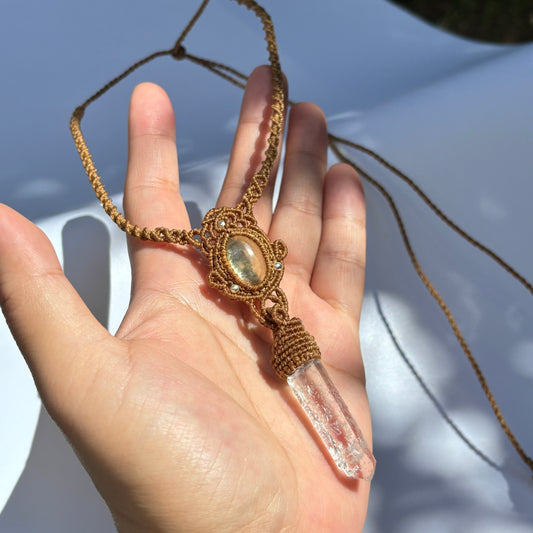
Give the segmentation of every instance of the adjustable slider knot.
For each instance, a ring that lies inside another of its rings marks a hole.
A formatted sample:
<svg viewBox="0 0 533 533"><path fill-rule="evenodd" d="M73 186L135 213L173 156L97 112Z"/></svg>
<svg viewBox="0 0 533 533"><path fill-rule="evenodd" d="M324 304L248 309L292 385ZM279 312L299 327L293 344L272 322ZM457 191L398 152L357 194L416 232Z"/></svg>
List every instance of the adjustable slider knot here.
<svg viewBox="0 0 533 533"><path fill-rule="evenodd" d="M170 54L173 57L177 60L180 60L186 57L186 49L181 43L177 43L172 50Z"/></svg>
<svg viewBox="0 0 533 533"><path fill-rule="evenodd" d="M321 357L320 350L316 341L312 335L306 330L299 318L292 318L285 323L279 325L273 332L274 340L271 363L278 376L285 381L297 368L313 359L318 359Z"/></svg>

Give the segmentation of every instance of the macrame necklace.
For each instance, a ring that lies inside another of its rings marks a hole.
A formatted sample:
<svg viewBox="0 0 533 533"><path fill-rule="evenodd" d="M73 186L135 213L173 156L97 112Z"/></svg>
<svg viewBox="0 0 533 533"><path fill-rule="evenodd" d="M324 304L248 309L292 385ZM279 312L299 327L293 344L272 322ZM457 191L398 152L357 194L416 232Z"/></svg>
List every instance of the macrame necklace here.
<svg viewBox="0 0 533 533"><path fill-rule="evenodd" d="M272 98L268 144L261 167L254 175L240 202L236 206L211 209L205 216L200 227L188 231L163 227L148 229L133 224L120 213L110 199L97 172L82 133L80 123L88 106L135 70L156 58L169 55L179 60L186 59L202 66L240 88L244 88L247 77L231 67L187 53L182 43L210 1L204 0L171 49L156 52L135 63L76 108L71 118L70 129L83 165L98 199L111 219L124 231L130 235L144 240L194 246L206 256L210 267L208 283L229 298L246 302L259 322L273 331L272 364L278 376L287 382L338 468L348 477L371 480L375 467L375 460L357 424L320 361L320 350L314 338L306 330L300 319L289 316L287 297L280 287L287 248L281 240L272 242L254 219L253 208L268 182L280 145L284 105L281 70L272 21L266 11L253 0L234 0L249 9L260 19L264 30L272 76ZM372 157L406 183L446 225L493 260L533 294L533 285L495 253L486 247L448 218L411 179L376 153L360 145L328 133L330 148L340 160L351 165L384 196L394 215L411 262L422 281L445 315L479 382L502 429L524 463L533 471L533 459L526 454L506 422L478 364L447 305L432 284L418 262L399 211L390 193L363 169L344 154L339 145L360 151ZM482 453L469 444L483 458Z"/></svg>
<svg viewBox="0 0 533 533"><path fill-rule="evenodd" d="M314 338L305 329L300 319L290 317L286 295L280 287L287 248L281 240L271 241L254 218L253 209L268 181L277 156L281 138L284 104L282 76L272 22L268 14L253 0L237 0L255 13L263 23L272 76L272 100L268 144L261 167L254 175L240 202L234 207L212 208L204 217L201 226L190 231L160 227L152 230L131 224L116 208L108 196L97 173L80 129L80 121L88 105L142 64L162 55L171 55L179 60L186 54L182 41L209 1L204 1L171 50L153 54L130 68L91 97L74 111L71 121L71 131L85 169L96 193L106 212L121 229L133 236L152 241L195 246L209 261L208 283L227 297L247 303L257 320L273 332L272 364L278 376L285 379L322 440L338 468L350 477L370 480L374 474L375 460L355 421L320 361L320 350Z"/></svg>

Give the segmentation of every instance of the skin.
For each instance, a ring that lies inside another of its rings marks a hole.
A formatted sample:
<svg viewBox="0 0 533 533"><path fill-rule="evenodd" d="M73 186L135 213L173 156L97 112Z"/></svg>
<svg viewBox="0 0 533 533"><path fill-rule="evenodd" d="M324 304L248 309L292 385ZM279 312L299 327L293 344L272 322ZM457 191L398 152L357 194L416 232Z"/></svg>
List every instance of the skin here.
<svg viewBox="0 0 533 533"><path fill-rule="evenodd" d="M30 368L46 408L69 439L109 507L120 532L354 532L363 529L370 483L347 479L338 473L284 385L270 369L271 332L257 325L244 304L227 300L206 285L207 263L195 250L129 239L133 282L130 306L116 335L111 335L96 320L65 277L49 240L35 225L3 204L0 208L0 303L9 325ZM270 185L255 208L255 216L272 240L283 239L289 248L282 287L288 296L291 315L300 317L319 343L325 365L369 441L371 431L358 332L364 280L365 246L364 196L359 178L351 167L339 163L327 169L326 121L320 109L310 103L293 105L288 122L288 140L279 202L273 212ZM130 104L128 169L125 186L125 212L133 222L145 226L189 227L188 215L180 195L173 109L166 93L156 85L144 83L135 89ZM246 89L228 171L217 205L236 205L246 186L246 180L260 163L267 130L270 77L267 67L253 72Z"/></svg>

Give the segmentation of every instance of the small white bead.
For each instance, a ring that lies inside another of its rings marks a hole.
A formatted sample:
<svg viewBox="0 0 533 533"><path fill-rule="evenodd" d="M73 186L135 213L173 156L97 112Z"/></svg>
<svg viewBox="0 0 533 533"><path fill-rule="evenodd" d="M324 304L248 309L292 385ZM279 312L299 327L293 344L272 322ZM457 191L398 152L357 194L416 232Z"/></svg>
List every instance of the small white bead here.
<svg viewBox="0 0 533 533"><path fill-rule="evenodd" d="M219 220L217 226L218 224L218 227L224 228L226 226L226 222L223 220Z"/></svg>
<svg viewBox="0 0 533 533"><path fill-rule="evenodd" d="M240 290L240 286L236 284L232 284L230 288L231 292L233 292L235 293L239 291Z"/></svg>
<svg viewBox="0 0 533 533"><path fill-rule="evenodd" d="M280 262L275 262L274 265L273 265L276 270L281 270L282 268L282 263Z"/></svg>

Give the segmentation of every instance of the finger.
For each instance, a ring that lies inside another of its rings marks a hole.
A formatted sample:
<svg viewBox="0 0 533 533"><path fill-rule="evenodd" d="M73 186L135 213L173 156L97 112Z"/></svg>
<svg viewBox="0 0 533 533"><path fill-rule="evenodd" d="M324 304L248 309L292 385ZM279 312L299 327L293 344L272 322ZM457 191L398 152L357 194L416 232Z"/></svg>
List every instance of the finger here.
<svg viewBox="0 0 533 533"><path fill-rule="evenodd" d="M63 273L52 245L41 230L19 214L6 206L0 206L0 303L8 324L31 370L39 390L48 408L55 412L75 403L77 394L78 400L100 367L111 362L103 360L103 352L92 349L95 344L101 345L113 339L92 315Z"/></svg>
<svg viewBox="0 0 533 533"><path fill-rule="evenodd" d="M143 83L136 87L131 97L129 117L129 145L128 166L125 187L124 203L126 216L134 223L151 229L162 226L181 229L190 227L187 212L183 201L179 193L179 180L177 155L175 118L170 100L162 88L150 83ZM130 239L130 246L133 274L133 292L163 283L168 285L175 278L177 254L169 253L168 246Z"/></svg>
<svg viewBox="0 0 533 533"><path fill-rule="evenodd" d="M250 76L242 100L241 109L227 172L216 206L232 207L240 201L248 186L253 175L261 166L267 146L267 140L270 132L269 127L269 121L271 113L272 82L270 67L262 66L255 69ZM272 199L275 177L278 169L279 159L279 154L272 170L270 179L261 197L254 208L254 214L261 227L268 228L272 213Z"/></svg>
<svg viewBox="0 0 533 533"><path fill-rule="evenodd" d="M285 261L285 267L288 272L297 274L301 279L308 281L312 272L321 232L323 181L327 165L327 127L324 115L318 107L309 103L294 104L290 112L283 175L279 197L272 222L271 231L273 238L279 238L285 241L290 251Z"/></svg>
<svg viewBox="0 0 533 533"><path fill-rule="evenodd" d="M365 205L363 188L359 177L351 166L344 164L337 164L330 168L327 174L324 186L324 200L322 233L310 287L315 293L336 308L348 314L350 318L359 321L364 286L366 234L365 227Z"/></svg>

